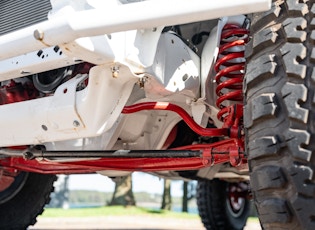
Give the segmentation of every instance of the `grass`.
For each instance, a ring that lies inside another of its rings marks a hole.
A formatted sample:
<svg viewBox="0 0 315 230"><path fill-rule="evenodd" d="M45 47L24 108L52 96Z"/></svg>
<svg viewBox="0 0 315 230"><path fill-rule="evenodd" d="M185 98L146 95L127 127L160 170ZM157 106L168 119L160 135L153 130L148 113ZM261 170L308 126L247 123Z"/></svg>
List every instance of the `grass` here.
<svg viewBox="0 0 315 230"><path fill-rule="evenodd" d="M126 215L133 216L156 216L161 217L193 219L194 218L199 218L198 214L181 213L169 211L161 210L157 210L139 207L134 207L112 206L106 206L102 207L89 208L71 209L49 208L46 208L41 218L42 217L91 217L114 216L128 216Z"/></svg>
<svg viewBox="0 0 315 230"><path fill-rule="evenodd" d="M249 217L247 221L252 222L259 222L258 217Z"/></svg>
<svg viewBox="0 0 315 230"><path fill-rule="evenodd" d="M134 207L112 206L103 206L105 207L85 208L70 209L52 208L46 208L44 212L39 218L47 218L70 217L77 217L81 218L88 217L98 217L119 216L139 216L146 217L144 216L153 217L178 218L179 219L198 219L200 218L198 214L181 213L163 210L157 210L140 207ZM257 217L249 217L248 220L250 222L257 222L259 221Z"/></svg>

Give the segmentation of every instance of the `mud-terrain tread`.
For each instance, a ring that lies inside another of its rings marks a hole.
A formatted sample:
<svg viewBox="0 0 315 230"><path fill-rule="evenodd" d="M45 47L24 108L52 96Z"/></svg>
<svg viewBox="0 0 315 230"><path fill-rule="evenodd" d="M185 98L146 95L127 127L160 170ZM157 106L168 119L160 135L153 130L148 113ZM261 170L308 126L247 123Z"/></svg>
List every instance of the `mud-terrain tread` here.
<svg viewBox="0 0 315 230"><path fill-rule="evenodd" d="M310 136L310 135L307 131L303 131L296 129L290 129L290 127L286 133L287 145L292 155L293 156L298 160L306 161L310 161L311 157L311 151L307 149L301 148L302 144L309 144Z"/></svg>
<svg viewBox="0 0 315 230"><path fill-rule="evenodd" d="M315 11L315 1L299 0L273 0L272 9L267 12L252 14L251 19L251 32L252 40L246 48L247 71L244 83L245 102L244 121L247 133L246 138L252 190L261 223L264 229L315 229L315 153L315 130L314 125L315 113L315 20L313 19ZM260 108L265 102L268 107Z"/></svg>
<svg viewBox="0 0 315 230"><path fill-rule="evenodd" d="M285 70L289 77L295 77L304 79L305 78L307 66L303 64L297 64L297 59L304 59L306 56L306 48L303 44L285 43L281 49L280 50L283 56L283 60L285 65Z"/></svg>
<svg viewBox="0 0 315 230"><path fill-rule="evenodd" d="M41 214L42 214L44 210L44 206L50 202L50 193L54 191L53 183L58 178L54 175L48 175L33 173L29 173L27 180L22 188L13 198L2 204L0 204L0 229L13 230L27 229L28 226L33 225L37 222L36 217Z"/></svg>
<svg viewBox="0 0 315 230"><path fill-rule="evenodd" d="M283 4L282 2L278 1L277 3L273 2L272 1L272 5L271 10L264 12L256 13L251 19L251 30L255 31L259 31L261 27L264 27L267 23L265 22L271 22L278 18L280 16L280 12L282 11L281 7ZM264 20L261 20L261 18L264 18Z"/></svg>
<svg viewBox="0 0 315 230"><path fill-rule="evenodd" d="M280 198L274 199L276 198L272 199L267 199L261 202L260 207L261 205L260 214L260 220L264 223L275 223L273 222L280 223L284 223L288 222L292 219L292 215L289 210L289 208L285 200L279 199Z"/></svg>
<svg viewBox="0 0 315 230"><path fill-rule="evenodd" d="M202 180L198 181L197 192L196 197L199 214L204 225L207 230L221 229L238 230L243 229L246 223L250 210L250 205L249 200L245 199L245 205L244 209L239 217L233 217L229 212L226 203L227 191L227 187L228 183L222 180L216 179L211 180Z"/></svg>
<svg viewBox="0 0 315 230"><path fill-rule="evenodd" d="M199 214L204 225L207 229L212 229L212 223L216 222L218 226L224 226L224 215L219 215L219 213L223 213L221 211L221 207L216 203L211 204L211 198L214 199L219 199L218 194L216 194L213 190L212 182L203 181L199 181L198 183L197 194L196 194L198 210L199 210ZM222 186L217 185L216 188L221 188Z"/></svg>
<svg viewBox="0 0 315 230"><path fill-rule="evenodd" d="M253 121L256 121L267 116L273 116L276 114L277 104L275 100L275 94L273 93L270 93L266 94L262 94L252 99L246 106L247 107L246 111L248 111L246 114L247 119L246 120L244 124L246 128L251 126Z"/></svg>
<svg viewBox="0 0 315 230"><path fill-rule="evenodd" d="M258 138L250 142L247 147L248 147L250 154L248 157L249 160L252 160L257 159L261 157L275 156L278 152L281 146L281 144L279 140L279 137L275 136L263 136L265 137Z"/></svg>
<svg viewBox="0 0 315 230"><path fill-rule="evenodd" d="M253 84L255 84L257 80L261 81L261 79L270 78L275 74L277 66L277 64L274 59L274 55L264 55L260 57L247 64L247 70L246 85Z"/></svg>
<svg viewBox="0 0 315 230"><path fill-rule="evenodd" d="M253 172L251 176L252 178L251 188L256 191L267 189L282 188L284 188L287 181L281 167L277 166L265 166L263 167L258 169Z"/></svg>
<svg viewBox="0 0 315 230"><path fill-rule="evenodd" d="M285 32L287 40L287 41L292 42L304 42L306 39L307 32L303 31L307 26L307 21L303 18L289 18L283 22Z"/></svg>
<svg viewBox="0 0 315 230"><path fill-rule="evenodd" d="M288 82L282 87L281 91L286 107L288 111L288 114L290 118L299 120L304 123L306 124L308 119L309 110L302 108L295 102L300 101L306 102L307 92L307 88L302 84L293 84Z"/></svg>

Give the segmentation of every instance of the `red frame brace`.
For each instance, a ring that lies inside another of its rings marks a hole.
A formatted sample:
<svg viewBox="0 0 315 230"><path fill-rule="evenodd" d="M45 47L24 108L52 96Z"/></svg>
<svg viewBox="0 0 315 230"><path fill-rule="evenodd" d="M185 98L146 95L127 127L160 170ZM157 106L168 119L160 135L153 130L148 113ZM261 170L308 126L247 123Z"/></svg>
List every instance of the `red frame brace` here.
<svg viewBox="0 0 315 230"><path fill-rule="evenodd" d="M236 166L242 163L247 163L244 160L244 154L238 154L234 156L229 155L229 152L232 152L239 148L238 143L233 140L226 140L211 144L186 146L174 149L175 150L184 150L182 149L199 150L203 151L201 157L175 158L113 158L115 159L105 158L86 160L79 160L67 162L58 162L58 160L40 159L28 160L21 157L11 157L0 160L0 164L5 167L12 168L19 170L47 174L64 174L87 173L91 173L104 170L140 171L144 172L149 171L178 170L195 170L217 164L230 162Z"/></svg>
<svg viewBox="0 0 315 230"><path fill-rule="evenodd" d="M47 174L59 174L88 173L106 170L139 171L185 170L194 170L210 166L216 164L227 163L229 162L232 166L236 166L247 163L244 153L242 136L240 138L239 125L242 114L241 110L239 106L235 106L228 108L231 110L229 114L224 120L223 128L219 129L213 128L203 128L196 123L184 109L176 105L164 102L149 102L126 106L121 113L127 114L137 112L143 110L166 110L175 112L180 115L190 128L201 136L228 136L228 134L233 138L209 144L199 144L180 147L172 150L191 150L202 151L201 157L174 158L165 158L161 157L151 158L101 158L86 160L86 158L67 161L68 162L42 158L38 158L33 160L28 160L21 157L10 157L0 160L0 165L18 170Z"/></svg>

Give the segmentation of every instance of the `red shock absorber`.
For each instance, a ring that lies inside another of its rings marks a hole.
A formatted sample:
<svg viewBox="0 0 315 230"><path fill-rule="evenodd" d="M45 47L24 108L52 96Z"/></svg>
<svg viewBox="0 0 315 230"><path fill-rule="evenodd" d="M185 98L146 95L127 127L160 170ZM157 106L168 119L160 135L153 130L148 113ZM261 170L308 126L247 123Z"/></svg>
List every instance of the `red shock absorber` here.
<svg viewBox="0 0 315 230"><path fill-rule="evenodd" d="M224 121L229 114L229 105L226 101L232 101L238 104L243 105L242 85L244 76L245 64L244 54L245 46L248 40L248 35L249 31L246 29L234 24L226 24L222 30L220 47L219 48L218 58L215 65L215 69L216 73L215 80L217 84L216 93L218 97L216 104L220 110L217 116L219 120Z"/></svg>

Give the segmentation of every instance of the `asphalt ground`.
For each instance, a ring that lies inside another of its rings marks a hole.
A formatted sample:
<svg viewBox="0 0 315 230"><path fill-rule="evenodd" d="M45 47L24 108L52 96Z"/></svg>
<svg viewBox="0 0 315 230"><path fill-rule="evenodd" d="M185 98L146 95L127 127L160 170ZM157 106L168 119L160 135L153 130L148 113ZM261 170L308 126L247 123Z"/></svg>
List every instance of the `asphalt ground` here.
<svg viewBox="0 0 315 230"><path fill-rule="evenodd" d="M74 217L56 218L38 218L38 222L34 225L36 226L29 227L29 230L61 230L59 229L68 230L79 230L83 229L88 230L197 230L201 230L205 229L199 219L167 218L169 217L147 217L119 216L109 216L107 217L88 217L78 218ZM247 230L261 230L259 223L255 221L249 221L244 229Z"/></svg>

